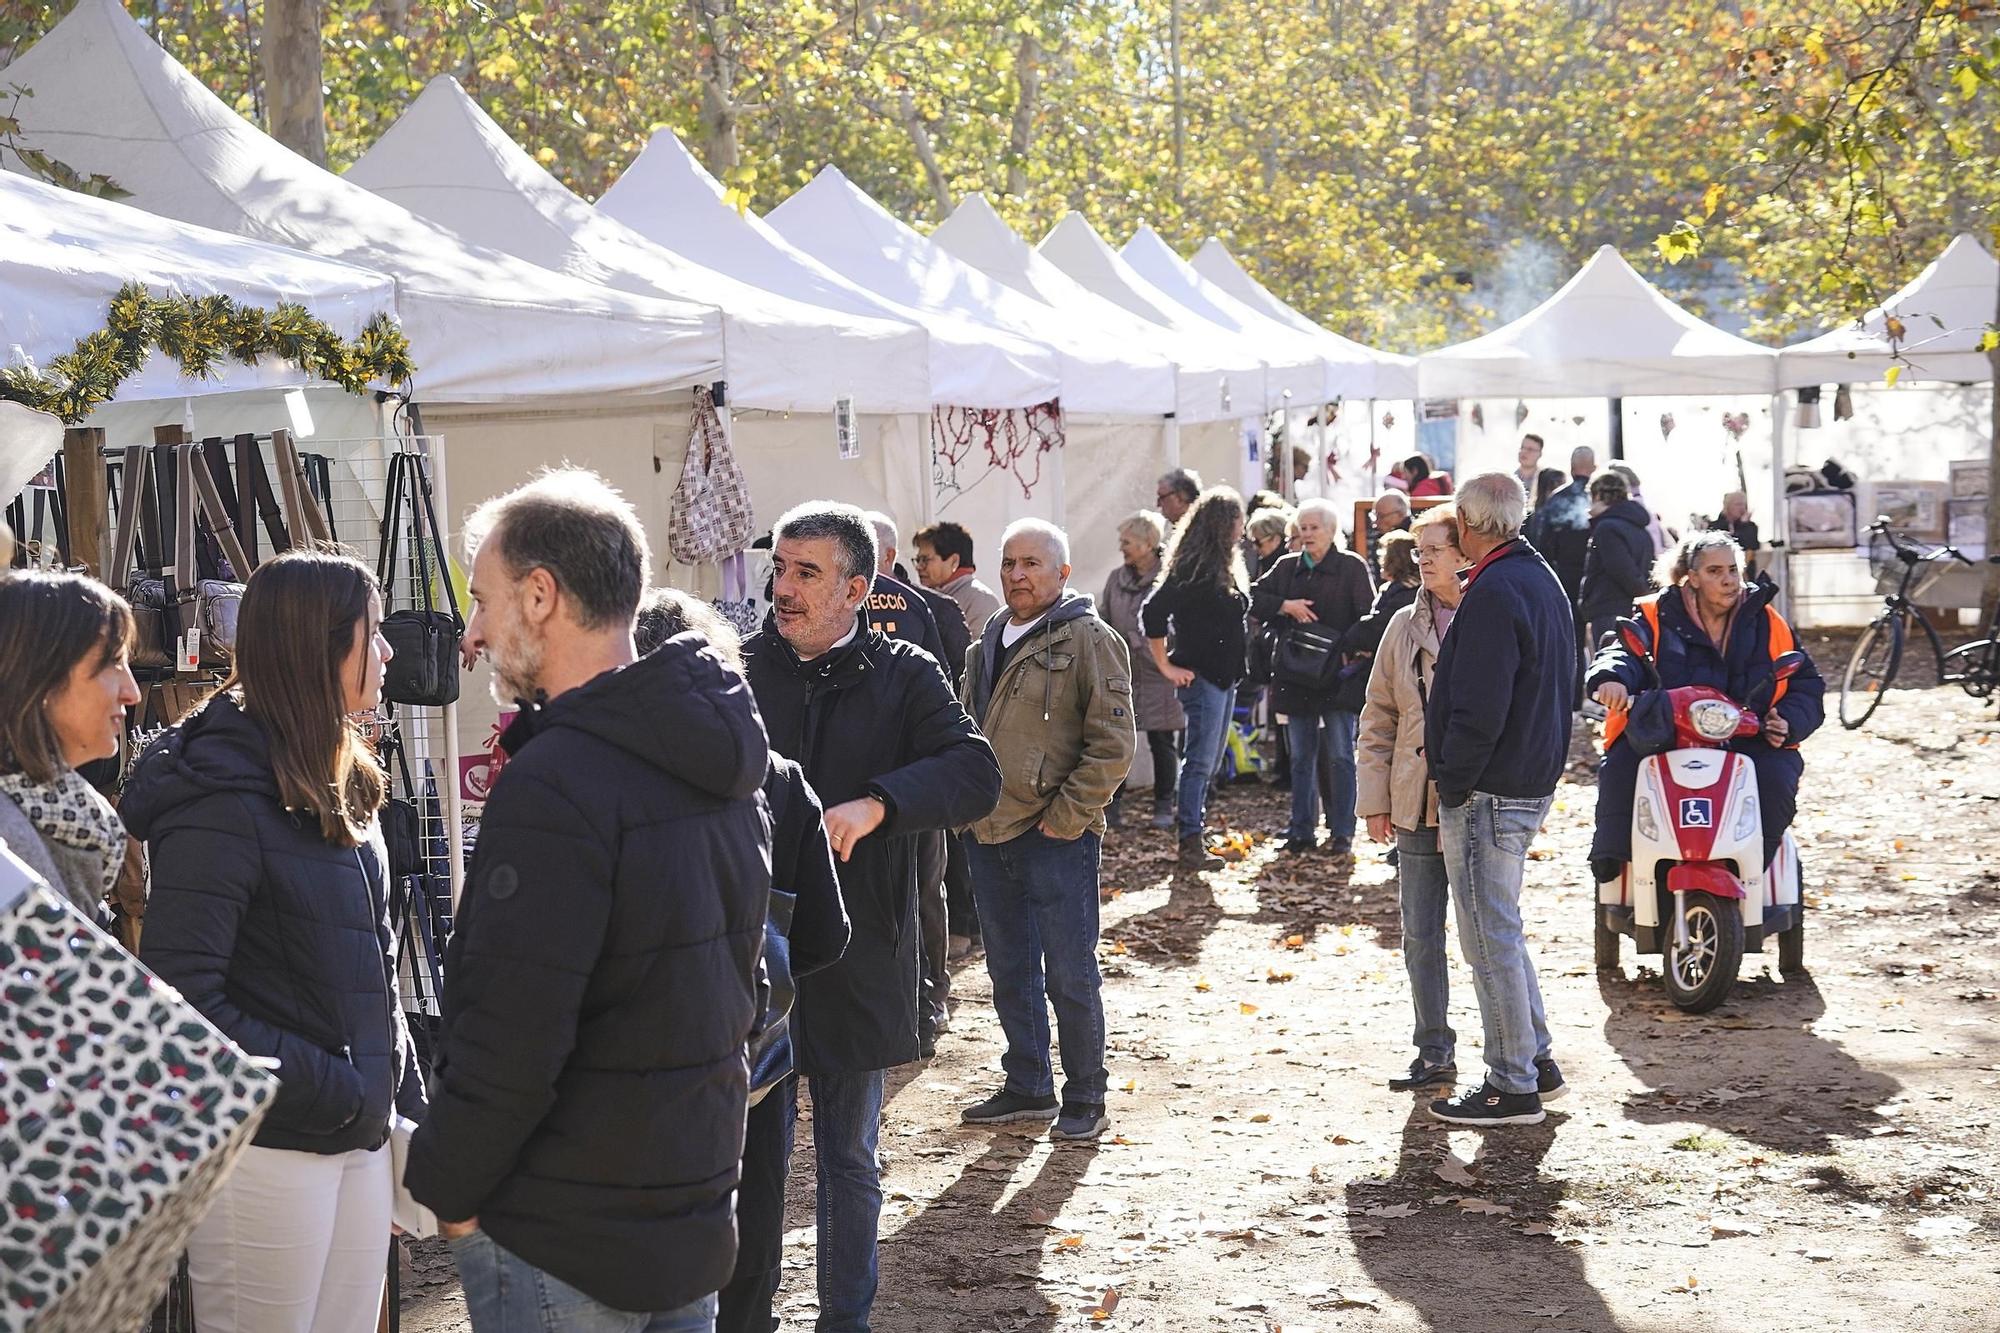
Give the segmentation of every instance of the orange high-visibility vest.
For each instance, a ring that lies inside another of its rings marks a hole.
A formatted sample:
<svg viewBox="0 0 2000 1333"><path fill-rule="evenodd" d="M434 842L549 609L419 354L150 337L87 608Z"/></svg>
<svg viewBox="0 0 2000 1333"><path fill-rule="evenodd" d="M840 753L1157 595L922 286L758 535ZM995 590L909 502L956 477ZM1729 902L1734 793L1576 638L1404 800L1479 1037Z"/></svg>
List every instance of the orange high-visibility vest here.
<svg viewBox="0 0 2000 1333"><path fill-rule="evenodd" d="M1676 589L1670 588L1635 601L1635 608L1648 628L1650 639L1646 656L1657 665L1660 630L1660 599ZM1768 651L1770 659L1774 661L1795 648L1796 642L1792 629L1772 605L1767 604L1764 609L1768 620ZM1608 750L1625 729L1629 715L1629 707L1625 712L1608 713L1604 725L1603 748ZM1770 707L1774 709L1788 691L1789 681L1780 680L1774 689Z"/></svg>

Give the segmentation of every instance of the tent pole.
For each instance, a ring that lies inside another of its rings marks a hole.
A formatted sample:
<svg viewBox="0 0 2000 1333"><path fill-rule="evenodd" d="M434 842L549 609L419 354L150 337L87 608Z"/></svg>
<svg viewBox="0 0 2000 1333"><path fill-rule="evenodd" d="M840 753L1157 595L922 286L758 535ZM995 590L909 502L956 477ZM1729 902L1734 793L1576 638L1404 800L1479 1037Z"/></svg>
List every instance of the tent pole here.
<svg viewBox="0 0 2000 1333"><path fill-rule="evenodd" d="M1608 445L1610 460L1622 462L1625 458L1625 448L1623 422L1623 397L1614 396L1609 399Z"/></svg>
<svg viewBox="0 0 2000 1333"><path fill-rule="evenodd" d="M1171 471L1182 467L1182 450L1179 421L1176 413L1169 413L1166 417L1165 445L1167 460L1167 470Z"/></svg>
<svg viewBox="0 0 2000 1333"><path fill-rule="evenodd" d="M1376 419L1373 409L1376 399L1370 398L1366 402L1368 425L1369 492L1371 496L1378 494L1380 489L1378 463L1379 455L1376 437Z"/></svg>
<svg viewBox="0 0 2000 1333"><path fill-rule="evenodd" d="M1777 602L1780 613L1790 620L1794 619L1794 608L1791 594L1790 555L1785 477L1786 457L1786 392L1781 389L1773 394L1771 401L1772 436L1771 453L1772 488L1772 509L1766 528L1772 553L1773 574L1779 586Z"/></svg>

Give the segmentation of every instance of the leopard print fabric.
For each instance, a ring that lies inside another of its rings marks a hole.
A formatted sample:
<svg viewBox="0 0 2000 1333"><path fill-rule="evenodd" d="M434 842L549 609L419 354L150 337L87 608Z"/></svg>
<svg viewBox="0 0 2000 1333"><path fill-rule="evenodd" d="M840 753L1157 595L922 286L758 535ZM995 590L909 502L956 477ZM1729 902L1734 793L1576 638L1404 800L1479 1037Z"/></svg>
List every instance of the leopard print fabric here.
<svg viewBox="0 0 2000 1333"><path fill-rule="evenodd" d="M51 891L38 886L0 915L0 1180L5 1182L4 1213L0 1213L0 1330L34 1329L36 1333L95 1333L143 1326L179 1256L268 1107L278 1085L174 991Z"/></svg>

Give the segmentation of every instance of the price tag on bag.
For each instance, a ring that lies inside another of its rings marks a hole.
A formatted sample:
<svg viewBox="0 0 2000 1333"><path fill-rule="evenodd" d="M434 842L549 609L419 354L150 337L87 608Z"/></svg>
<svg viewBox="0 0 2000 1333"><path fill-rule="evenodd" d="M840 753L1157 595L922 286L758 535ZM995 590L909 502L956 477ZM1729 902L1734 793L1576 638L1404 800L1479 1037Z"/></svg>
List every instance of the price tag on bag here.
<svg viewBox="0 0 2000 1333"><path fill-rule="evenodd" d="M837 399L834 406L834 421L839 457L845 461L853 461L860 457L860 446L852 396L844 396Z"/></svg>

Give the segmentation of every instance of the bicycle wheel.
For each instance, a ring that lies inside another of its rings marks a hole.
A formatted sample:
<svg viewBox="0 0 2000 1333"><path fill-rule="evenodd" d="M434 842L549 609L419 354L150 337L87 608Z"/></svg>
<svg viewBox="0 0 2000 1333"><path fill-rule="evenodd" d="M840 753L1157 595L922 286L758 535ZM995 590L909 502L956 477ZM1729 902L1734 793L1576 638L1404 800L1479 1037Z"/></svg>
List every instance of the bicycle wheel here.
<svg viewBox="0 0 2000 1333"><path fill-rule="evenodd" d="M1942 682L1949 684L1958 684L1971 698L1982 699L1989 697L2000 684L2000 640L1978 640L1953 649L1943 658Z"/></svg>
<svg viewBox="0 0 2000 1333"><path fill-rule="evenodd" d="M1868 627L1857 642L1842 678L1839 713L1843 728L1856 730L1868 720L1893 682L1900 663L1903 638L1903 626L1900 616L1891 615L1880 618Z"/></svg>

